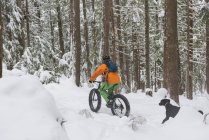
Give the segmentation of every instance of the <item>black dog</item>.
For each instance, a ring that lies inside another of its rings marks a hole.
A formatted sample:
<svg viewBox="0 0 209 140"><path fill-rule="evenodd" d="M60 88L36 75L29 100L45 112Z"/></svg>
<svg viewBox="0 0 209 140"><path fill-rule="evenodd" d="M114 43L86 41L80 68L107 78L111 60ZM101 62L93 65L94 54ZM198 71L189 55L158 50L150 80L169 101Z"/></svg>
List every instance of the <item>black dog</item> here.
<svg viewBox="0 0 209 140"><path fill-rule="evenodd" d="M174 118L176 116L180 109L180 107L174 106L171 104L170 105L170 100L168 99L162 99L160 103L158 104L161 106L165 106L166 112L166 116L164 120L163 119L162 124L166 122L165 121L169 120L169 116L170 117Z"/></svg>

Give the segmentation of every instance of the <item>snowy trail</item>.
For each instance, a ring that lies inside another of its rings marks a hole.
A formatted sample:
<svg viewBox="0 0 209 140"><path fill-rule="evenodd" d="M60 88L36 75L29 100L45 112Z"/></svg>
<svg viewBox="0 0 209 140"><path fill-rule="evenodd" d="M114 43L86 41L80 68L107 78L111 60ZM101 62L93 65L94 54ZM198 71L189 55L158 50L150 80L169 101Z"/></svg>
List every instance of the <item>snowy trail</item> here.
<svg viewBox="0 0 209 140"><path fill-rule="evenodd" d="M84 85L83 89L75 86L72 82L74 80L65 80L58 84L53 84L45 85L46 89L53 95L56 101L58 107L63 116L67 121L64 125L70 140L82 140L86 139L91 140L118 140L125 140L129 139L134 140L138 140L139 138L145 140L152 140L156 139L165 140L169 139L170 140L182 139L187 140L195 140L199 139L204 140L208 140L209 136L209 126L202 123L202 116L194 110L191 110L192 107L188 108L185 112L189 112L187 116L184 112L183 115L180 115L174 119L170 119L166 124L162 125L161 122L165 116L165 108L158 106L160 99L156 97L152 98L144 95L143 93L139 94L131 94L125 95L128 99L130 103L131 107L131 114L134 116L142 116L146 118L146 124L140 125L137 131L133 131L131 127L131 123L130 118L132 117L127 118L127 117L120 118L113 116L110 109L106 108L104 101L100 110L99 113L95 113L91 112L93 118L87 118L79 114L80 111L86 109L90 111L88 103L88 94L91 89ZM185 106L189 106L191 103L184 101ZM202 106L208 105L204 101Z"/></svg>
<svg viewBox="0 0 209 140"><path fill-rule="evenodd" d="M208 124L203 124L203 115L197 112L198 108L202 110L206 113L209 113L209 96L206 94L195 95L193 100L188 100L184 97L180 96L181 109L175 118L168 121L164 124L160 124L165 117L165 111L164 107L160 107L158 104L162 98L163 89L153 95L154 97L147 96L143 93L135 93L125 94L130 103L131 109L131 113L130 117L126 117L120 118L112 115L111 110L106 107L104 101L98 114L90 111L88 103L88 95L91 88L84 84L82 88L75 87L73 79L61 79L59 84L54 83L46 85L42 85L37 77L29 75L25 75L19 72L11 72L7 71L7 77L1 79L0 90L1 99L0 104L0 140L21 140L25 139L38 140L67 140L66 132L70 140L128 140L169 140L208 140L209 136L209 116L207 120ZM141 116L147 120L144 123L132 125L133 120L130 120L135 116L139 121ZM60 124L63 117L67 122L64 124L65 132ZM90 113L89 117L81 114L86 110Z"/></svg>

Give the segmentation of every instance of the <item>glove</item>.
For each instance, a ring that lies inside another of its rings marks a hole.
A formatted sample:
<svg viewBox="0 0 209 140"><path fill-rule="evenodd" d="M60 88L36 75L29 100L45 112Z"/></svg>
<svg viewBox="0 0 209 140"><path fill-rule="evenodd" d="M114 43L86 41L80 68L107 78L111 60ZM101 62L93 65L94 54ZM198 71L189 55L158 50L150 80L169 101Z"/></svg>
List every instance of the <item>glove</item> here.
<svg viewBox="0 0 209 140"><path fill-rule="evenodd" d="M89 83L93 83L95 81L89 80Z"/></svg>

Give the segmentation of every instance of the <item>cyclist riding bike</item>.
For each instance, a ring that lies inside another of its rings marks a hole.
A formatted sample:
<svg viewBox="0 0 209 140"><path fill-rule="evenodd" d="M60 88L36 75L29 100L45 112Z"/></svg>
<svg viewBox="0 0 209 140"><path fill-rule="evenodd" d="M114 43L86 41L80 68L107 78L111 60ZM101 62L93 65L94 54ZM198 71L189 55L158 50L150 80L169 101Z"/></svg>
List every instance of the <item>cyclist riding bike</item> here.
<svg viewBox="0 0 209 140"><path fill-rule="evenodd" d="M116 91L119 87L119 85L121 81L120 75L119 75L117 70L116 65L115 66L109 56L103 56L102 58L103 62L104 63L100 65L92 75L89 80L90 83L94 82L99 75L102 75L104 80L104 81L101 85L99 89L99 91L102 96L107 103L107 107L109 107L109 109L112 105L112 101L111 99L113 91Z"/></svg>

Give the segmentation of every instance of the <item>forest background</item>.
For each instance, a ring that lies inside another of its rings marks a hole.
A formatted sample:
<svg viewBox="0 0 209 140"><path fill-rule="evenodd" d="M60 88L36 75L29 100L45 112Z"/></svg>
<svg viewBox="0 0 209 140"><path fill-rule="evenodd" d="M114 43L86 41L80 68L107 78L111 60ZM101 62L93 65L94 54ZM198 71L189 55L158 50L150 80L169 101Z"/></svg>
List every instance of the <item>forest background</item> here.
<svg viewBox="0 0 209 140"><path fill-rule="evenodd" d="M180 94L185 94L188 99L192 99L194 93L209 93L209 0L106 0L46 0L0 0L0 77L2 77L2 71L4 66L9 70L18 69L30 74L38 76L42 83L59 82L59 78L63 75L67 77L74 76L76 85L80 86L87 81L91 74L101 62L102 55L110 55L114 61L118 64L120 73L122 77L122 89L128 93L135 92L140 89L144 90L149 89L156 91L160 88L164 87L168 90L170 97L178 103Z"/></svg>

